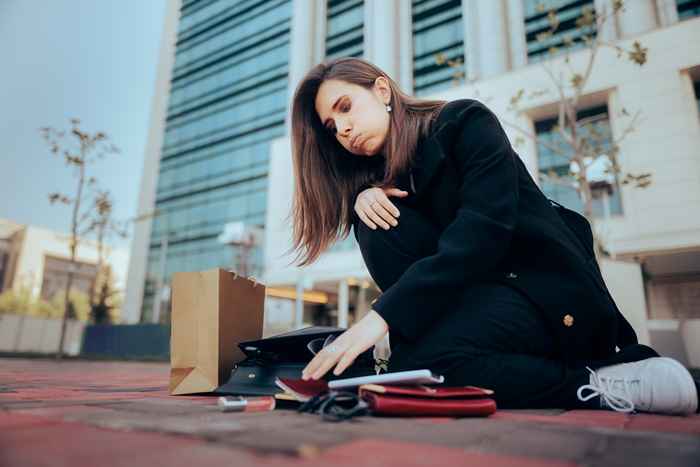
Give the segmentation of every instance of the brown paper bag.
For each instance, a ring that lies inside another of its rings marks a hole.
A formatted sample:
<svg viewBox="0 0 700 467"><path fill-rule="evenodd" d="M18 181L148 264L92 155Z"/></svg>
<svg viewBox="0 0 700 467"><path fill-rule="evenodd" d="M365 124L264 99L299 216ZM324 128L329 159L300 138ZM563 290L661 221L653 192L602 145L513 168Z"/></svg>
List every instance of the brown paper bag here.
<svg viewBox="0 0 700 467"><path fill-rule="evenodd" d="M227 380L235 363L243 360L244 355L237 347L238 342L262 338L265 289L264 285L222 269L213 269L207 271L174 273L172 279L171 341L170 345L171 367L169 390L171 395L211 392Z"/></svg>

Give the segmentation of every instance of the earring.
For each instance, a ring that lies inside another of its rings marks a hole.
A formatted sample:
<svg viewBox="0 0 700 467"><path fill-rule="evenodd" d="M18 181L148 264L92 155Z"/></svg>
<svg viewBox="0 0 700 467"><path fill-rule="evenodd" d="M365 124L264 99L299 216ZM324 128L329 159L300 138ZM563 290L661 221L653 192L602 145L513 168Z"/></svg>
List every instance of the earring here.
<svg viewBox="0 0 700 467"><path fill-rule="evenodd" d="M392 109L391 105L386 105L386 109L388 113L389 111L389 114L392 110Z"/></svg>

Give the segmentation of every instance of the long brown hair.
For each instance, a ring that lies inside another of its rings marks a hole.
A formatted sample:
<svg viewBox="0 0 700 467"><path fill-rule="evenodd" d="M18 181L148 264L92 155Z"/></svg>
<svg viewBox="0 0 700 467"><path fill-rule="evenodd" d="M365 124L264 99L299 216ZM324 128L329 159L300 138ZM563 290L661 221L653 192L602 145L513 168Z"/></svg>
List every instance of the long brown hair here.
<svg viewBox="0 0 700 467"><path fill-rule="evenodd" d="M352 226L354 200L361 190L373 186L388 186L411 166L419 138L427 135L434 119L446 101L417 99L402 92L398 85L385 73L370 62L358 58L342 57L322 62L311 69L297 86L292 102L291 117L291 139L295 184L291 214L293 221L293 248L288 252L297 251L294 261L300 266L312 264L333 242L347 237ZM339 80L371 89L379 76L386 78L391 90L391 108L389 129L382 155L378 154L372 157L361 157L348 152L323 125L315 109L315 100L321 84L328 79Z"/></svg>

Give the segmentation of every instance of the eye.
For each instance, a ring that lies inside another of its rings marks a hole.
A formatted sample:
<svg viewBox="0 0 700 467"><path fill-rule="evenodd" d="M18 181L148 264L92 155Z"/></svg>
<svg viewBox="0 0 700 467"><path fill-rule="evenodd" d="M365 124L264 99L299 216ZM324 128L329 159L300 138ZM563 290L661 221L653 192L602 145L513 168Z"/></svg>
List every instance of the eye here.
<svg viewBox="0 0 700 467"><path fill-rule="evenodd" d="M341 104L340 108L343 113L347 112L350 110L351 106L347 100L346 100ZM335 127L336 126L326 126L327 129L331 134L335 134L337 131Z"/></svg>

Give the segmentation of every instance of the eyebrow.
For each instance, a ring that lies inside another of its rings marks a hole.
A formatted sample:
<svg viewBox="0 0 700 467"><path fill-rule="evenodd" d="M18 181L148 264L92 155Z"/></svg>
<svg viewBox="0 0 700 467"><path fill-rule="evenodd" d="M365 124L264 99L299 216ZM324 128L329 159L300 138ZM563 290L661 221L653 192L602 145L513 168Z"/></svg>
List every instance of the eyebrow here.
<svg viewBox="0 0 700 467"><path fill-rule="evenodd" d="M343 96L338 97L332 106L331 110L334 110L342 98L346 97L346 95L341 95ZM326 119L323 124L325 128L327 125L329 119Z"/></svg>

